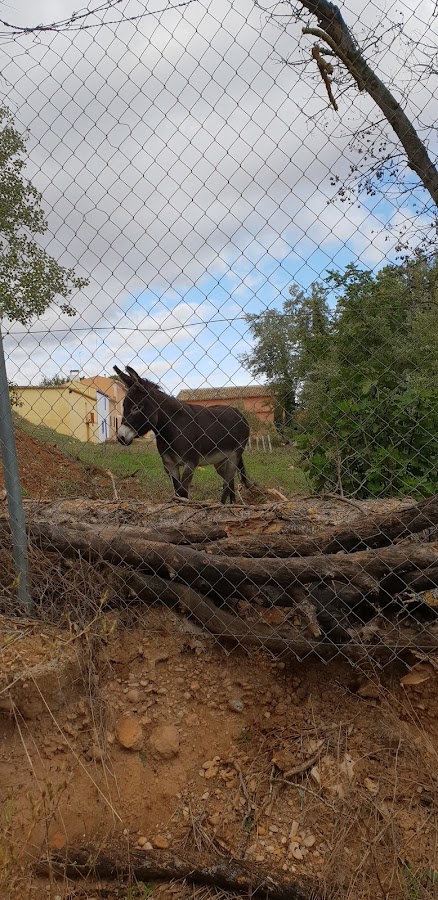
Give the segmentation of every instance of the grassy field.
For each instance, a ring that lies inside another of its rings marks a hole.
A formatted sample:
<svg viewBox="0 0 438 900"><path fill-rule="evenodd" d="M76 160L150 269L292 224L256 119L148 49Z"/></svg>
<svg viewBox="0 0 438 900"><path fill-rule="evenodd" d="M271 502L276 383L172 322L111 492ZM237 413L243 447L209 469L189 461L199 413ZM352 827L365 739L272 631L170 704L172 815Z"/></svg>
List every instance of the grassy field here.
<svg viewBox="0 0 438 900"><path fill-rule="evenodd" d="M131 478L139 486L139 496L153 498L171 495L171 487L154 444L140 440L136 441L127 449L116 443L98 444L88 444L58 433L42 425L36 426L15 415L16 426L40 441L56 447L74 460L106 470L110 470L117 479ZM285 494L290 495L309 490L304 474L298 465L294 451L287 447L274 448L272 453L253 450L245 452L246 466L249 478L262 488L275 488ZM212 466L198 468L195 473L191 493L193 499L204 499L219 498L221 483L217 474Z"/></svg>

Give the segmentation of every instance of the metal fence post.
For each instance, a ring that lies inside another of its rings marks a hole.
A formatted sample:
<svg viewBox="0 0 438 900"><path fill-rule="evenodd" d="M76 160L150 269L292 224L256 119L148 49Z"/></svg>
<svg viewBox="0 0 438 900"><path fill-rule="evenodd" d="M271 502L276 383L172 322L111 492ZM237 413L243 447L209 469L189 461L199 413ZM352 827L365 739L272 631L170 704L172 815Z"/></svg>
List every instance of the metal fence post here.
<svg viewBox="0 0 438 900"><path fill-rule="evenodd" d="M1 451L4 473L4 479L8 503L9 517L17 582L17 594L20 602L27 612L31 611L33 605L29 592L28 559L28 546L19 476L8 382L7 378L2 333L0 328L0 439Z"/></svg>

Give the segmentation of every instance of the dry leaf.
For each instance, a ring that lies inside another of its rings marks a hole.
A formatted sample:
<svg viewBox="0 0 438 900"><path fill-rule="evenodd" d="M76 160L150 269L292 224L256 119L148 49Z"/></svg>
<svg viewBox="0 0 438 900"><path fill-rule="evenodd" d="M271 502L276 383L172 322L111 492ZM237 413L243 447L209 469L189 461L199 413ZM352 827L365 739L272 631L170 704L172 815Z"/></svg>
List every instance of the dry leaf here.
<svg viewBox="0 0 438 900"><path fill-rule="evenodd" d="M336 797L341 800L345 800L345 791L343 786L339 783L336 783L329 788L329 789L332 794Z"/></svg>
<svg viewBox="0 0 438 900"><path fill-rule="evenodd" d="M378 795L379 789L379 782L375 781L370 778L366 777L364 780L364 785L369 792L370 793L374 796Z"/></svg>
<svg viewBox="0 0 438 900"><path fill-rule="evenodd" d="M321 781L320 772L318 766L313 766L310 771L310 775L319 787L321 785Z"/></svg>
<svg viewBox="0 0 438 900"><path fill-rule="evenodd" d="M354 762L350 754L346 753L344 756L344 759L340 766L340 771L347 776L348 780L352 781L354 773Z"/></svg>

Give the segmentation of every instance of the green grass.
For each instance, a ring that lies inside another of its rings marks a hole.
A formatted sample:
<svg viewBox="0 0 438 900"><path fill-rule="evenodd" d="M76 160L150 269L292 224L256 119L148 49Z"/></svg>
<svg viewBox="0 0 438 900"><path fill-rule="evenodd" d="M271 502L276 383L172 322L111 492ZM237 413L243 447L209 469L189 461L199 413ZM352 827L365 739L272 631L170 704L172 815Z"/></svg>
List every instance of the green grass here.
<svg viewBox="0 0 438 900"><path fill-rule="evenodd" d="M139 487L139 497L160 498L171 496L171 488L155 446L141 440L136 441L127 449L116 443L98 444L83 443L74 438L63 435L43 425L36 426L19 416L14 415L16 426L40 441L56 447L68 456L78 462L111 471L116 478L130 478ZM245 452L245 463L249 478L262 488L275 488L288 496L308 490L304 472L299 468L295 452L287 447L275 447L272 453L253 450ZM212 466L197 468L194 477L191 492L192 499L219 499L221 483L217 474ZM132 487L129 493L133 496Z"/></svg>

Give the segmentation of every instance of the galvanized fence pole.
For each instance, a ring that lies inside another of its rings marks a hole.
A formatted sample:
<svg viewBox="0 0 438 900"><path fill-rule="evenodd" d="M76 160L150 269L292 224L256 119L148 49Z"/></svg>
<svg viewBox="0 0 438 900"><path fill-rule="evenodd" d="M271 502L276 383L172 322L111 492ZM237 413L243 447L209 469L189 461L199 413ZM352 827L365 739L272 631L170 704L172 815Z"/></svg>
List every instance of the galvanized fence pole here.
<svg viewBox="0 0 438 900"><path fill-rule="evenodd" d="M28 546L19 476L8 381L6 370L2 332L0 328L0 439L1 451L4 473L4 479L7 498L14 559L16 572L18 600L27 612L31 611L33 605L29 591L28 558Z"/></svg>

